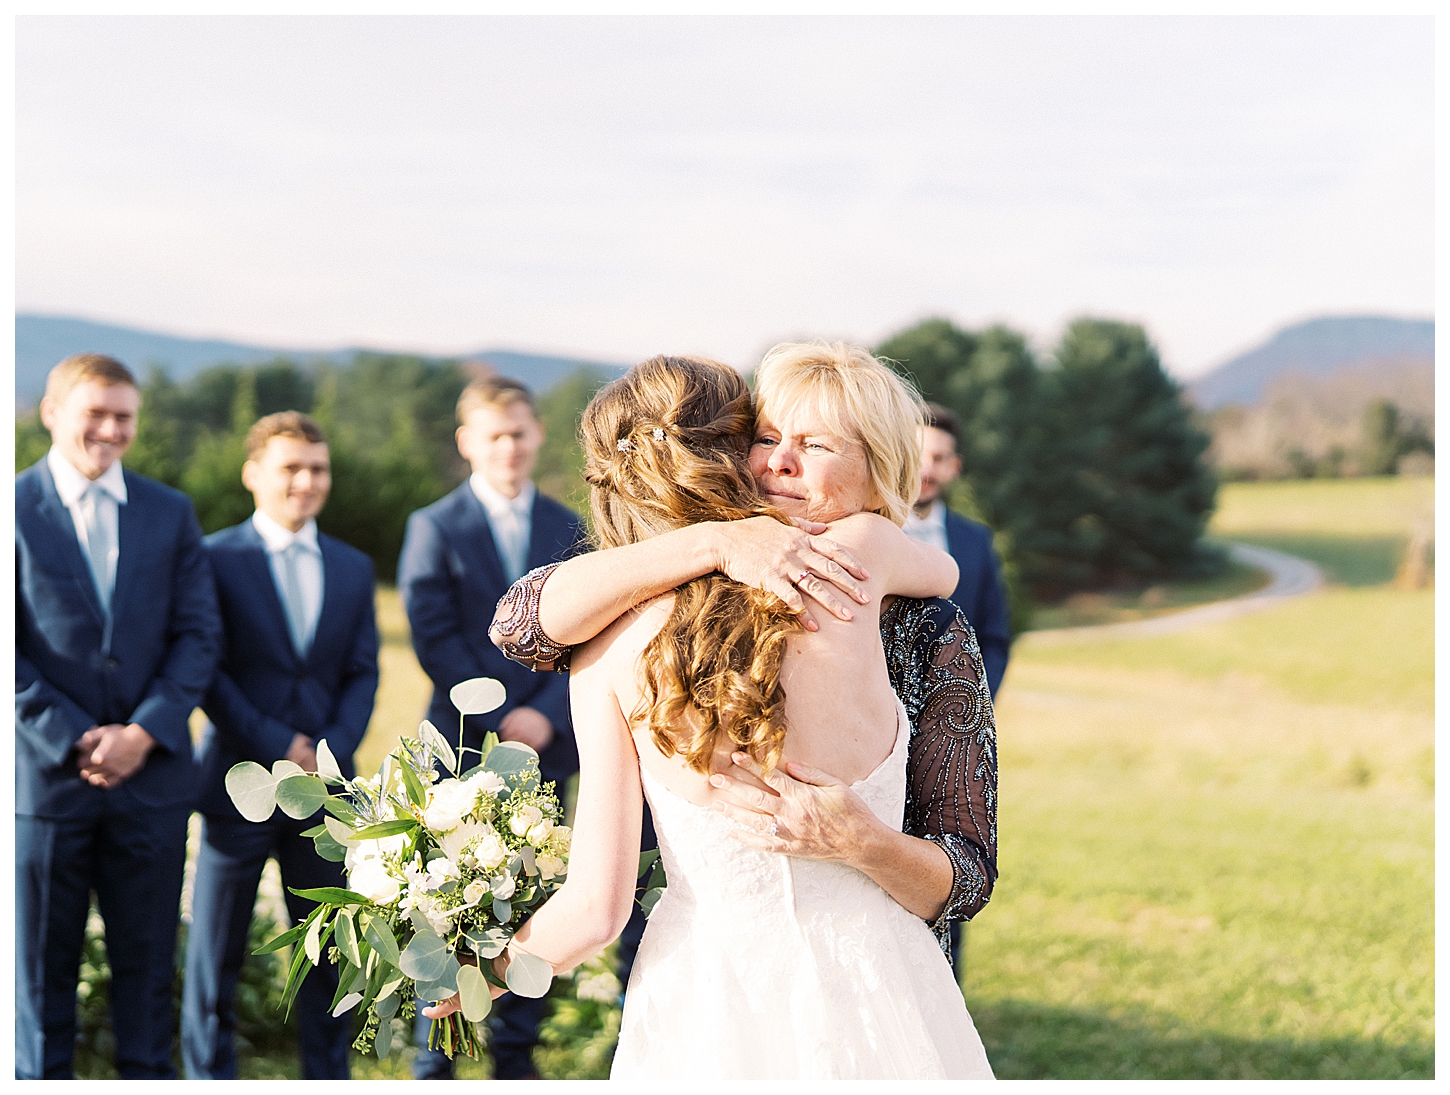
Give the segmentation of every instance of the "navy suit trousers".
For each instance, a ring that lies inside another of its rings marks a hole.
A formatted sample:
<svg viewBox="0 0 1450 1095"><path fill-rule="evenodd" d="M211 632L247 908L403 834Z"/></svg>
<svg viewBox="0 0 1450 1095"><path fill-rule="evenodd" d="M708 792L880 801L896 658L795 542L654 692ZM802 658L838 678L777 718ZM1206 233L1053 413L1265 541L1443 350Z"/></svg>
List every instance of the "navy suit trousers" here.
<svg viewBox="0 0 1450 1095"><path fill-rule="evenodd" d="M107 807L99 816L61 819L16 815L16 1078L73 1078L73 1057L77 1026L76 991L92 889L105 925L112 980L109 990L117 1072L124 1079L175 1078L172 1056L176 936L185 863L188 806L145 807L118 796L107 796Z"/></svg>
<svg viewBox="0 0 1450 1095"><path fill-rule="evenodd" d="M317 906L289 890L346 885L343 865L321 859L312 840L298 835L319 822L320 816L298 821L279 813L262 824L213 816L205 817L202 843L196 866L192 920L188 941L183 1007L182 1056L188 1079L231 1079L237 1077L235 994L246 954L248 937L259 883L267 859L274 855L279 863L288 910L295 923L301 921ZM325 960L302 981L293 1010L298 1017L300 1054L304 1079L348 1079L354 1015L331 1016L329 1007L337 986L337 967Z"/></svg>

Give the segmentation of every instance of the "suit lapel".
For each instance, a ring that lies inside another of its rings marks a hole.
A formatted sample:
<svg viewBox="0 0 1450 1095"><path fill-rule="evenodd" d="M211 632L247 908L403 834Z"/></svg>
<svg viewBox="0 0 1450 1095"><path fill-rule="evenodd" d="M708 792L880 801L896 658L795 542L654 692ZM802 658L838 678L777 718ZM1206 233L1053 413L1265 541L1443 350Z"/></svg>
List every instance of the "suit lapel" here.
<svg viewBox="0 0 1450 1095"><path fill-rule="evenodd" d="M61 501L48 467L43 460L38 467L42 488L37 512L49 529L57 555L64 559L85 601L99 626L104 628L106 617L89 565L82 553L71 514Z"/></svg>
<svg viewBox="0 0 1450 1095"><path fill-rule="evenodd" d="M472 556L469 562L480 567L490 578L494 587L503 591L509 584L484 507L472 490L467 480L459 489L459 527L462 534L459 550Z"/></svg>
<svg viewBox="0 0 1450 1095"><path fill-rule="evenodd" d="M258 603L263 613L270 621L274 634L273 643L289 653L294 662L301 662L293 645L285 609L272 572L265 543L249 519L243 527L242 533L246 549L241 555L251 583L259 589Z"/></svg>
<svg viewBox="0 0 1450 1095"><path fill-rule="evenodd" d="M341 610L345 592L342 566L336 546L329 537L319 534L318 541L322 561L323 583L323 596L320 612L306 660L309 666L314 664L325 644L330 644L334 641L336 630L351 621L345 618Z"/></svg>

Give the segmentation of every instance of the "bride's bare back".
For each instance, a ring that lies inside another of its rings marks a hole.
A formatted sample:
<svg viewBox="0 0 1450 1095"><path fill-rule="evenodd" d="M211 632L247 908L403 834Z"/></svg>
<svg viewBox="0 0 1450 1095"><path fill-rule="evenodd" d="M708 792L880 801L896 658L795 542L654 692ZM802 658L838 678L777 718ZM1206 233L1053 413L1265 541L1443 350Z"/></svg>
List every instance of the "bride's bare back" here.
<svg viewBox="0 0 1450 1095"><path fill-rule="evenodd" d="M871 600L856 609L854 620L821 619L819 632L800 631L789 638L781 678L786 695L787 734L782 759L816 767L848 783L865 778L892 752L897 730L896 697L890 686L878 627L882 601L886 596L946 596L956 586L956 564L944 553L909 540L895 525L874 514L857 514L832 524L829 535L859 558L872 576L862 584ZM588 644L626 716L639 703L639 662L645 649L666 621L675 601L667 594L633 610ZM667 758L656 747L646 727L632 731L641 766L676 795L703 807L720 797L706 775L689 768L678 754ZM729 743L724 741L711 760L711 772L741 773L731 765Z"/></svg>

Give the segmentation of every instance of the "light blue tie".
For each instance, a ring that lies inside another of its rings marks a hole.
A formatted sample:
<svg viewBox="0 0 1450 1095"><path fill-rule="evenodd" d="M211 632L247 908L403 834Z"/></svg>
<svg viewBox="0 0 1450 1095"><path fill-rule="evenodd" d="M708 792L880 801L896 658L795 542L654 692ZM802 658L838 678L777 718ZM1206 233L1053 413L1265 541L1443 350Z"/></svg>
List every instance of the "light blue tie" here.
<svg viewBox="0 0 1450 1095"><path fill-rule="evenodd" d="M80 512L86 537L86 552L100 601L105 612L109 615L113 589L109 571L110 541L100 516L100 512L104 490L98 483L91 483L80 498Z"/></svg>
<svg viewBox="0 0 1450 1095"><path fill-rule="evenodd" d="M307 640L305 609L298 563L304 547L295 541L280 553L283 600L294 649L300 657L305 657L308 645Z"/></svg>

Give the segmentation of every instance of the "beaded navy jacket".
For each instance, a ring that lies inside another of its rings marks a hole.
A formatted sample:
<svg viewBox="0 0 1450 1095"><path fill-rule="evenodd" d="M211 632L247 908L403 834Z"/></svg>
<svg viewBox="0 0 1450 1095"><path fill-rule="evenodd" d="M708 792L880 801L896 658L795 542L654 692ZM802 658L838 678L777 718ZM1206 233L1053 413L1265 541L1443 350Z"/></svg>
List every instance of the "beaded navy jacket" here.
<svg viewBox="0 0 1450 1095"><path fill-rule="evenodd" d="M945 906L931 927L944 951L948 949L950 923L972 918L988 901L997 876L997 757L993 707L975 633L955 605L947 600L897 598L881 616L880 626L891 684L907 710L912 734L909 744L904 832L940 845L953 865L953 886ZM516 582L499 602L491 634L507 658L539 671L567 672L572 648L551 641L540 626L538 609L542 588L558 563L534 570Z"/></svg>

